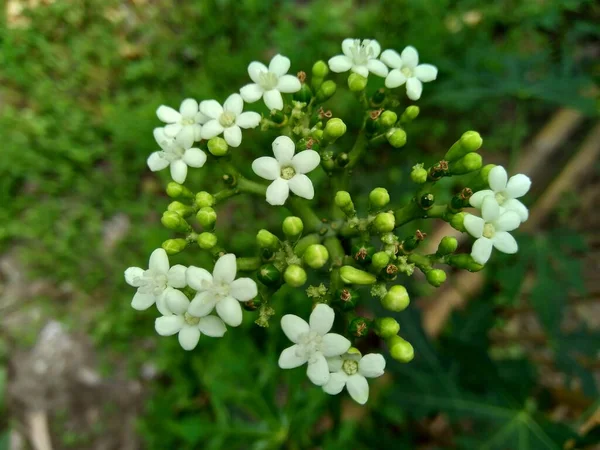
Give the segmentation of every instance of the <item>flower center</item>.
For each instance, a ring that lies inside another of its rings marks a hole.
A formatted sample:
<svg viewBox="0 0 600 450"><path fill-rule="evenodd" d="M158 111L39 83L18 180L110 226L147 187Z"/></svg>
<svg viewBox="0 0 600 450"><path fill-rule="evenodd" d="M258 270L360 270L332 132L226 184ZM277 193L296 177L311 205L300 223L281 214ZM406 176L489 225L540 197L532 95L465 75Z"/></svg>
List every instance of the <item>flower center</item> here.
<svg viewBox="0 0 600 450"><path fill-rule="evenodd" d="M296 175L295 169L294 168L290 166L286 166L281 169L281 177L286 180L290 180L292 178Z"/></svg>
<svg viewBox="0 0 600 450"><path fill-rule="evenodd" d="M371 40L366 39L361 42L360 40L356 39L350 50L353 60L356 65L364 65L371 59L375 57L372 47L370 46Z"/></svg>
<svg viewBox="0 0 600 450"><path fill-rule="evenodd" d="M220 115L219 122L222 126L226 128L232 126L235 122L236 116L237 115L232 112L228 112L226 111Z"/></svg>
<svg viewBox="0 0 600 450"><path fill-rule="evenodd" d="M310 331L299 336L298 346L296 350L296 356L303 357L309 360L318 352L321 351L322 341L322 337L315 331Z"/></svg>
<svg viewBox="0 0 600 450"><path fill-rule="evenodd" d="M343 371L348 375L353 375L357 373L358 371L358 362L353 360L344 360L342 367Z"/></svg>
<svg viewBox="0 0 600 450"><path fill-rule="evenodd" d="M195 120L192 118L184 118L181 120L181 124L185 126L187 126L195 124Z"/></svg>
<svg viewBox="0 0 600 450"><path fill-rule="evenodd" d="M501 205L507 200L507 197L505 193L503 192L499 192L495 194L495 198L498 204Z"/></svg>
<svg viewBox="0 0 600 450"><path fill-rule="evenodd" d="M220 282L216 283L214 283L211 290L213 294L215 297L216 301L219 301L229 296L230 292L230 285L226 283Z"/></svg>
<svg viewBox="0 0 600 450"><path fill-rule="evenodd" d="M259 76L259 86L263 88L266 91L273 89L277 86L278 82L278 76L271 72L262 72Z"/></svg>
<svg viewBox="0 0 600 450"><path fill-rule="evenodd" d="M182 158L186 150L180 145L173 143L167 150L159 152L159 156L171 162L178 160Z"/></svg>
<svg viewBox="0 0 600 450"><path fill-rule="evenodd" d="M495 228L491 223L487 223L484 225L483 236L487 238L492 238L495 234Z"/></svg>
<svg viewBox="0 0 600 450"><path fill-rule="evenodd" d="M194 326L198 324L201 318L193 316L187 312L185 312L184 315L184 320L186 323L187 324L191 326Z"/></svg>
<svg viewBox="0 0 600 450"><path fill-rule="evenodd" d="M412 69L408 67L405 67L401 69L401 72L408 78L414 77L413 76L413 71Z"/></svg>
<svg viewBox="0 0 600 450"><path fill-rule="evenodd" d="M167 282L168 280L166 274L152 270L153 269L149 269L144 271L143 275L134 281L139 285L139 292L146 294L150 294L158 296L164 291L167 286Z"/></svg>

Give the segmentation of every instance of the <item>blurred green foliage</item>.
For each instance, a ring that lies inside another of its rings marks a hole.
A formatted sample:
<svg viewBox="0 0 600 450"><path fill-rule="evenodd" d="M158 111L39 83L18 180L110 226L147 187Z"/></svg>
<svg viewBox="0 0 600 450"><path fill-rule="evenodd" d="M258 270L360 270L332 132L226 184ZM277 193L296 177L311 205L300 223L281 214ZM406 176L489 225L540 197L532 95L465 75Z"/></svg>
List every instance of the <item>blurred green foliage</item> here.
<svg viewBox="0 0 600 450"><path fill-rule="evenodd" d="M368 170L357 194L387 182L396 203L411 166L442 152L467 129L477 129L484 136L486 148L515 156L522 142L559 106L573 107L593 116L595 104L587 93L592 88L590 46L599 36L600 7L593 0L516 1L393 0L373 2L319 0L306 2L245 0L177 1L58 0L51 4L24 10L17 23L5 13L0 31L0 251L15 250L34 276L42 276L58 283L67 280L102 306L91 333L100 344L127 355L135 377L143 364L155 364L160 375L148 389L145 413L138 426L147 448L214 449L230 448L347 449L413 448L428 440L416 422L444 413L452 433L427 448L559 449L567 439L577 439L574 425L551 423L546 413L553 406L536 379L536 368L523 354L508 356L490 353L488 333L496 324L495 311L515 300L528 268L535 267L539 277L530 299L547 333L559 367L583 381L587 396L598 395L587 371L571 356L573 348L592 356L594 338L583 330L570 341L558 329L566 294L582 284L574 253L583 251L579 238L557 230L566 250L556 254L556 235L540 235L534 240L523 239L519 257L499 257L482 298L454 317L438 343L425 338L416 309L400 314L403 335L414 344L417 358L409 365L389 364L393 380L378 387L365 411L354 420L339 422L340 397L332 398L308 383L302 370L281 372L275 362L285 343L276 320L269 329L257 329L249 313L244 326L229 331L223 340L204 339L192 355L181 351L175 339L155 338L152 314L135 312L128 306L132 293L121 278L124 267L143 265L147 255L169 235L160 227L160 212L169 203L163 192L168 174L150 174L144 161L155 148L151 130L160 124L154 114L160 103L175 106L185 97L223 99L247 82L246 64L280 52L292 58L292 71L309 70L313 62L339 53L341 40L349 36L377 38L384 48L402 49L409 44L418 48L421 60L439 66L438 81L425 85L420 118L408 129L409 143L404 151L370 156ZM267 219L248 224L242 217L262 217L265 207L234 202L231 210L232 250L252 248L252 235ZM301 292L279 294L275 307L307 317L309 306ZM115 248L107 249L106 229L117 217L126 217L132 228ZM246 152L249 161L269 142L260 141ZM193 173L188 184L199 188L207 175ZM152 351L131 351L150 336ZM78 316L66 315L65 320L76 325ZM69 312L69 305L55 305L58 311ZM352 124L344 110L335 112Z"/></svg>

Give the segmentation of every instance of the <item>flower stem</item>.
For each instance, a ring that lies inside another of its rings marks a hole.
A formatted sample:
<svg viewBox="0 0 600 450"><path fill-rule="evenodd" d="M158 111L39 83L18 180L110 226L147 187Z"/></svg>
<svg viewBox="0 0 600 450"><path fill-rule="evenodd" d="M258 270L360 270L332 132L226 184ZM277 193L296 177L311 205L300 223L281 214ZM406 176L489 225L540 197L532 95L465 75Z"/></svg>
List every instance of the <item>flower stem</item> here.
<svg viewBox="0 0 600 450"><path fill-rule="evenodd" d="M237 265L237 269L240 271L252 271L257 270L261 267L261 262L260 258L256 257L240 257L236 259Z"/></svg>
<svg viewBox="0 0 600 450"><path fill-rule="evenodd" d="M320 231L323 226L322 222L317 215L309 205L304 201L297 197L289 197L286 205L290 210L294 214L302 219L306 231L311 232Z"/></svg>

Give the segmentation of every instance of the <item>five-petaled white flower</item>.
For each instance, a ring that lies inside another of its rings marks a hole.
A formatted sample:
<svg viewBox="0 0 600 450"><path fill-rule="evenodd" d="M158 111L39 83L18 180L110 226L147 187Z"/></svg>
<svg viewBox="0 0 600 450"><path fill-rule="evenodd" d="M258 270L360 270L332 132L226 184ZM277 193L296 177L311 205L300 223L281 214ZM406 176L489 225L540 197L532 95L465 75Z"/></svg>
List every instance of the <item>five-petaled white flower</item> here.
<svg viewBox="0 0 600 450"><path fill-rule="evenodd" d="M147 164L152 171L159 171L169 166L172 179L178 183L184 183L187 176L188 166L197 168L201 167L205 164L207 157L203 151L197 148L190 148L193 144L193 140L191 136L185 133L179 134L177 138L173 138L166 135L163 128L154 128L154 137L162 150L153 152L147 160Z"/></svg>
<svg viewBox="0 0 600 450"><path fill-rule="evenodd" d="M284 333L295 344L282 351L279 360L279 366L283 369L296 368L308 362L307 376L316 385L325 385L330 379L329 369L326 357L332 357L339 356L347 352L351 344L349 340L339 334L328 333L333 325L335 314L332 308L324 304L318 304L311 313L309 323L297 316L289 314L282 316L281 325Z"/></svg>
<svg viewBox="0 0 600 450"><path fill-rule="evenodd" d="M186 286L186 267L181 265L175 265L170 267L168 257L164 249L158 248L151 253L149 260L149 267L147 270L137 267L129 267L124 274L126 282L131 286L136 287L137 291L132 300L131 306L137 310L146 310L155 303L159 311L164 315L172 314L168 304L168 298L177 298L185 295L180 291L172 288L182 288Z"/></svg>
<svg viewBox="0 0 600 450"><path fill-rule="evenodd" d="M366 78L367 78L370 72L381 77L388 75L388 69L384 63L377 59L381 51L381 47L376 40L366 39L362 40L349 38L342 41L342 48L343 54L335 56L329 59L328 63L331 70L337 73L345 72L350 70Z"/></svg>
<svg viewBox="0 0 600 450"><path fill-rule="evenodd" d="M506 170L501 166L496 166L489 172L488 181L491 189L479 191L473 194L470 200L470 204L474 207L481 208L484 198L491 196L497 201L501 208L501 213L506 210L515 212L519 215L521 222L525 222L528 218L528 210L518 198L522 197L529 191L531 184L531 180L525 174L519 174L512 176L509 180Z"/></svg>
<svg viewBox="0 0 600 450"><path fill-rule="evenodd" d="M288 136L280 136L274 140L272 146L275 157L261 157L252 162L252 169L257 175L267 180L273 180L266 192L266 201L272 205L283 205L288 198L290 189L296 195L311 200L314 196L314 188L312 182L306 175L317 167L320 162L320 155L315 150L305 150L295 155L295 144Z"/></svg>
<svg viewBox="0 0 600 450"><path fill-rule="evenodd" d="M411 46L407 46L400 55L394 50L389 49L384 51L381 56L381 60L392 69L387 76L385 82L385 86L391 89L402 85L406 83L407 96L412 100L418 100L421 96L423 87L422 83L436 80L438 71L436 67L430 64L419 64L419 59L417 50Z"/></svg>
<svg viewBox="0 0 600 450"><path fill-rule="evenodd" d="M189 98L182 101L179 112L169 106L161 105L156 112L159 120L168 124L164 127L165 134L170 137L176 137L182 134L186 135L187 139L191 137L193 141L199 141L201 138L201 132L202 126L208 119L199 110L198 102L193 99Z"/></svg>
<svg viewBox="0 0 600 450"><path fill-rule="evenodd" d="M235 93L230 95L222 106L215 100L205 100L200 103L200 112L211 119L203 126L201 134L203 139L210 139L222 133L227 144L232 147L238 147L242 140L242 135L241 128L255 128L260 122L261 118L260 114L253 112L243 112L243 100L240 94Z"/></svg>
<svg viewBox="0 0 600 450"><path fill-rule="evenodd" d="M518 248L517 242L512 235L507 232L517 229L521 223L519 215L513 211L506 211L501 214L500 207L493 196L486 196L483 200L481 210L482 218L467 213L464 219L464 225L466 229L473 237L477 238L473 246L471 255L476 262L480 264L485 264L489 258L493 247L504 253L513 254L517 252Z"/></svg>
<svg viewBox="0 0 600 450"><path fill-rule="evenodd" d="M237 270L236 258L235 254L226 254L217 260L212 275L204 269L192 266L188 268L186 275L187 285L198 291L187 310L192 315L199 317L207 316L214 308L219 316L228 326L237 327L242 323L242 310L239 302L246 302L256 297L257 293L257 285L252 279L248 278L235 279Z"/></svg>
<svg viewBox="0 0 600 450"><path fill-rule="evenodd" d="M363 358L357 349L352 348L345 354L341 356L326 359L331 373L329 381L323 386L323 390L330 395L338 395L345 386L351 397L358 403L362 405L367 402L369 394L369 386L366 378L374 378L383 375L386 364L384 357L380 354L367 354Z"/></svg>
<svg viewBox="0 0 600 450"><path fill-rule="evenodd" d="M298 78L295 76L287 74L291 64L290 59L277 53L271 60L268 68L262 63L255 61L250 63L248 67L248 73L251 79L254 83L248 84L240 89L240 93L244 100L249 103L255 102L262 97L267 107L272 110L273 109L279 110L283 109L283 99L281 93L293 93L301 90L301 84Z"/></svg>

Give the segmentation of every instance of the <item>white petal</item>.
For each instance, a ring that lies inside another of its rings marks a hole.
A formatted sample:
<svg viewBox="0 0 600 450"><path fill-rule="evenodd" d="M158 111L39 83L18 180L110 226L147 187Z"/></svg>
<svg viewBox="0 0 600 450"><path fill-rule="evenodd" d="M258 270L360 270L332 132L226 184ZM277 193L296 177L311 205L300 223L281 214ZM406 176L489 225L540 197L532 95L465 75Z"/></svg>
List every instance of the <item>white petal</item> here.
<svg viewBox="0 0 600 450"><path fill-rule="evenodd" d="M372 52L372 56L373 58L377 58L381 52L381 47L377 40L371 39L368 45L367 46L371 48Z"/></svg>
<svg viewBox="0 0 600 450"><path fill-rule="evenodd" d="M224 131L224 127L215 119L212 119L205 124L204 124L202 128L201 135L203 139L210 139L220 134Z"/></svg>
<svg viewBox="0 0 600 450"><path fill-rule="evenodd" d="M240 94L236 93L232 93L226 100L223 106L224 111L233 113L237 116L242 113L243 109L243 100Z"/></svg>
<svg viewBox="0 0 600 450"><path fill-rule="evenodd" d="M403 67L407 67L413 69L418 65L418 53L415 48L411 46L407 46L402 52L400 56L401 56Z"/></svg>
<svg viewBox="0 0 600 450"><path fill-rule="evenodd" d="M409 77L406 83L407 95L410 99L414 101L418 100L421 96L422 92L422 83L418 79L414 77Z"/></svg>
<svg viewBox="0 0 600 450"><path fill-rule="evenodd" d="M348 377L343 371L339 371L330 374L329 380L323 387L323 391L331 395L336 395L340 393L346 385Z"/></svg>
<svg viewBox="0 0 600 450"><path fill-rule="evenodd" d="M343 363L344 359L340 356L335 356L333 357L327 358L328 366L330 372L333 373L342 370Z"/></svg>
<svg viewBox="0 0 600 450"><path fill-rule="evenodd" d="M168 148L172 145L174 140L173 138L166 135L165 132L164 128L155 128L153 131L153 135L156 141L160 147L164 150L168 150Z"/></svg>
<svg viewBox="0 0 600 450"><path fill-rule="evenodd" d="M347 352L351 345L351 342L345 337L335 333L328 333L323 336L322 346L322 350L323 354L327 357L339 356Z"/></svg>
<svg viewBox="0 0 600 450"><path fill-rule="evenodd" d="M476 262L480 264L485 264L489 259L493 246L492 242L489 238L481 237L474 242L472 249L471 255Z"/></svg>
<svg viewBox="0 0 600 450"><path fill-rule="evenodd" d="M278 178L271 183L268 187L266 193L266 200L270 205L276 206L283 205L289 196L289 186L287 181L281 178Z"/></svg>
<svg viewBox="0 0 600 450"><path fill-rule="evenodd" d="M166 289L163 293L156 298L156 306L161 315L165 316L169 316L173 314L169 307L167 303L167 297L165 294L167 290Z"/></svg>
<svg viewBox="0 0 600 450"><path fill-rule="evenodd" d="M197 148L191 148L186 150L183 156L183 160L187 165L191 167L198 168L202 167L205 163L207 159L205 152Z"/></svg>
<svg viewBox="0 0 600 450"><path fill-rule="evenodd" d="M464 224L465 228L473 237L478 238L482 237L484 226L485 226L485 222L482 218L475 216L471 214L466 214L464 218Z"/></svg>
<svg viewBox="0 0 600 450"><path fill-rule="evenodd" d="M202 138L202 133L201 135L202 130L202 126L199 124L197 123L190 126L192 128L194 137L194 141L197 142L201 140Z"/></svg>
<svg viewBox="0 0 600 450"><path fill-rule="evenodd" d="M259 83L260 79L260 75L263 73L267 73L268 71L267 67L262 63L255 61L254 61L249 64L248 69L248 73L250 77L254 83ZM243 92L242 95L243 97Z"/></svg>
<svg viewBox="0 0 600 450"><path fill-rule="evenodd" d="M341 47L344 54L345 55L349 57L352 57L352 48L357 42L357 40L359 44L360 42L358 39L348 38L343 40Z"/></svg>
<svg viewBox="0 0 600 450"><path fill-rule="evenodd" d="M414 70L414 76L422 82L429 82L435 80L437 77L438 69L434 66L430 64L422 64L417 66Z"/></svg>
<svg viewBox="0 0 600 450"><path fill-rule="evenodd" d="M512 231L518 228L521 223L521 219L518 213L511 211L505 211L505 212L499 216L497 220L493 222L494 227L496 231Z"/></svg>
<svg viewBox="0 0 600 450"><path fill-rule="evenodd" d="M490 170L488 177L488 182L491 189L495 192L501 192L505 190L507 186L507 178L508 178L506 170L501 166L496 166Z"/></svg>
<svg viewBox="0 0 600 450"><path fill-rule="evenodd" d="M395 69L390 72L386 78L385 82L385 86L390 89L403 85L407 80L406 76L399 70Z"/></svg>
<svg viewBox="0 0 600 450"><path fill-rule="evenodd" d="M283 99L280 92L276 89L272 89L265 92L264 95L264 100L265 104L270 110L274 109L279 110L283 109Z"/></svg>
<svg viewBox="0 0 600 450"><path fill-rule="evenodd" d="M359 373L365 377L371 378L378 377L383 375L386 364L384 357L380 354L366 354L359 362Z"/></svg>
<svg viewBox="0 0 600 450"><path fill-rule="evenodd" d="M279 80L276 89L283 93L293 93L298 91L301 89L301 85L300 81L296 76L290 75L283 75Z"/></svg>
<svg viewBox="0 0 600 450"><path fill-rule="evenodd" d="M191 148L194 142L194 132L193 128L187 126L182 128L182 129L175 138L175 144L178 145L185 150Z"/></svg>
<svg viewBox="0 0 600 450"><path fill-rule="evenodd" d="M246 129L250 128L254 128L259 125L261 120L261 116L259 113L248 111L249 112L244 112L237 116L236 121L236 125L242 128Z"/></svg>
<svg viewBox="0 0 600 450"><path fill-rule="evenodd" d="M211 119L207 116L206 116L200 112L198 112L194 117L194 122L195 120L196 124L203 124L209 121Z"/></svg>
<svg viewBox="0 0 600 450"><path fill-rule="evenodd" d="M228 325L232 327L236 327L240 325L242 321L242 310L240 305L238 301L232 297L227 297L217 302L216 308L217 313L222 320Z"/></svg>
<svg viewBox="0 0 600 450"><path fill-rule="evenodd" d="M358 74L365 78L368 78L369 72L369 68L365 65L353 65L351 69L353 72Z"/></svg>
<svg viewBox="0 0 600 450"><path fill-rule="evenodd" d="M279 358L278 364L280 368L285 369L290 369L298 367L302 365L307 362L306 357L300 356L298 354L298 345L294 345L283 350Z"/></svg>
<svg viewBox="0 0 600 450"><path fill-rule="evenodd" d="M328 333L332 328L335 316L334 310L329 306L320 302L313 310L310 316L309 321L310 327L312 331L315 331L322 336Z"/></svg>
<svg viewBox="0 0 600 450"><path fill-rule="evenodd" d="M346 387L351 397L359 404L363 405L367 402L369 394L369 386L367 381L365 377L359 374L356 374L349 377L346 383Z"/></svg>
<svg viewBox="0 0 600 450"><path fill-rule="evenodd" d="M223 321L219 318L215 316L211 315L210 316L202 317L199 322L198 325L199 330L204 334L211 337L222 337L227 330L225 325Z"/></svg>
<svg viewBox="0 0 600 450"><path fill-rule="evenodd" d="M311 330L307 322L301 318L295 315L287 314L282 317L281 322L281 326L284 333L288 338L288 339L294 343L298 343L300 335L307 333Z"/></svg>
<svg viewBox="0 0 600 450"><path fill-rule="evenodd" d="M290 59L282 55L278 54L271 59L268 70L280 77L288 72L291 64Z"/></svg>
<svg viewBox="0 0 600 450"><path fill-rule="evenodd" d="M242 135L241 128L235 124L224 129L224 138L228 145L235 148L241 144L242 140Z"/></svg>
<svg viewBox="0 0 600 450"><path fill-rule="evenodd" d="M166 252L163 248L158 248L153 251L150 256L149 261L149 268L162 274L166 274L169 270L169 260Z"/></svg>
<svg viewBox="0 0 600 450"><path fill-rule="evenodd" d="M200 103L200 112L206 116L212 119L218 119L223 113L223 108L220 103L215 100L205 100Z"/></svg>
<svg viewBox="0 0 600 450"><path fill-rule="evenodd" d="M227 284L231 284L235 279L237 270L236 257L234 254L230 253L222 256L218 259L213 270L213 278L215 283L222 282Z"/></svg>
<svg viewBox="0 0 600 450"><path fill-rule="evenodd" d="M134 287L139 287L139 279L143 276L144 270L138 267L130 267L125 270L124 274L126 283Z"/></svg>
<svg viewBox="0 0 600 450"><path fill-rule="evenodd" d="M311 181L306 175L302 174L295 174L288 182L289 189L295 194L303 198L310 200L314 198L314 189L313 185Z"/></svg>
<svg viewBox="0 0 600 450"><path fill-rule="evenodd" d="M147 164L151 171L156 172L164 169L169 166L170 162L165 158L161 156L163 154L160 152L153 152L147 160Z"/></svg>
<svg viewBox="0 0 600 450"><path fill-rule="evenodd" d="M505 231L497 231L492 239L493 245L496 249L504 253L511 254L515 254L518 250L518 245L516 241L512 235Z"/></svg>
<svg viewBox="0 0 600 450"><path fill-rule="evenodd" d="M514 211L519 215L521 222L525 222L528 218L529 213L527 207L523 203L518 200L514 199L509 199L504 202L502 206L504 208L508 211Z"/></svg>
<svg viewBox="0 0 600 450"><path fill-rule="evenodd" d="M184 350L189 351L194 349L197 345L199 341L200 337L200 331L197 327L186 325L181 330L178 335L178 339L181 346Z"/></svg>
<svg viewBox="0 0 600 450"><path fill-rule="evenodd" d="M174 138L183 128L182 124L178 122L177 123L173 123L169 124L164 127L164 132L166 136Z"/></svg>
<svg viewBox="0 0 600 450"><path fill-rule="evenodd" d="M188 168L186 164L183 160L176 160L171 163L170 168L171 178L178 183L183 184L187 176L187 172Z"/></svg>
<svg viewBox="0 0 600 450"><path fill-rule="evenodd" d="M390 49L386 49L381 55L380 59L388 66L393 69L402 69L402 60L399 53L397 51Z"/></svg>
<svg viewBox="0 0 600 450"><path fill-rule="evenodd" d="M494 191L487 189L489 190L484 190L476 192L470 197L469 202L472 206L476 208L481 209L482 204L485 197L489 195L494 195Z"/></svg>
<svg viewBox="0 0 600 450"><path fill-rule="evenodd" d="M131 305L135 310L142 311L147 309L155 303L155 296L152 294L145 294L138 291L134 296L132 300Z"/></svg>
<svg viewBox="0 0 600 450"><path fill-rule="evenodd" d="M191 302L188 308L188 313L194 316L198 317L202 317L206 316L212 312L215 306L216 302L215 298L213 293L209 291L198 292Z"/></svg>
<svg viewBox="0 0 600 450"><path fill-rule="evenodd" d="M264 90L257 84L253 83L245 86L240 89L240 93L244 101L248 103L253 103L260 99L264 95Z"/></svg>
<svg viewBox="0 0 600 450"><path fill-rule="evenodd" d="M321 386L326 384L329 380L330 376L326 359L321 353L316 353L313 357L308 363L307 374L308 378L316 385Z"/></svg>
<svg viewBox="0 0 600 450"><path fill-rule="evenodd" d="M280 165L278 161L274 158L270 157L261 157L253 161L252 168L255 173L262 178L269 180L274 180L280 177L281 171Z"/></svg>
<svg viewBox="0 0 600 450"><path fill-rule="evenodd" d="M245 302L253 299L258 295L257 286L256 282L249 278L240 278L233 281L230 286L230 295L239 301Z"/></svg>
<svg viewBox="0 0 600 450"><path fill-rule="evenodd" d="M500 207L494 196L488 196L483 199L481 211L482 213L482 218L486 221L484 222L490 223L494 221L499 217L500 213Z"/></svg>
<svg viewBox="0 0 600 450"><path fill-rule="evenodd" d="M172 123L177 122L181 120L181 114L174 109L165 105L161 105L156 112L158 118L163 122L168 123Z"/></svg>
<svg viewBox="0 0 600 450"><path fill-rule="evenodd" d="M342 73L350 70L353 64L353 60L349 57L345 55L338 55L329 59L328 64L331 71L337 73Z"/></svg>
<svg viewBox="0 0 600 450"><path fill-rule="evenodd" d="M388 69L384 63L379 60L375 59L370 59L367 63L367 67L369 71L370 72L381 77L386 77L388 74Z"/></svg>
<svg viewBox="0 0 600 450"><path fill-rule="evenodd" d="M198 112L199 106L197 101L191 98L188 98L183 101L180 106L180 114L185 118L193 119Z"/></svg>
<svg viewBox="0 0 600 450"><path fill-rule="evenodd" d="M295 145L291 138L287 136L279 136L273 141L272 146L273 152L278 162L282 165L286 165L291 162L295 152Z"/></svg>
<svg viewBox="0 0 600 450"><path fill-rule="evenodd" d="M180 265L173 265L168 271L167 275L168 281L168 285L175 288L183 288L187 285L186 282L186 275L187 267Z"/></svg>
<svg viewBox="0 0 600 450"><path fill-rule="evenodd" d="M163 295L164 295L167 306L172 313L179 315L183 315L187 310L190 304L190 302L186 295L182 292L176 289L168 288Z"/></svg>
<svg viewBox="0 0 600 450"><path fill-rule="evenodd" d="M508 181L506 188L506 192L512 199L521 197L526 194L529 190L531 185L531 181L529 177L523 174L518 174L511 177Z"/></svg>
<svg viewBox="0 0 600 450"><path fill-rule="evenodd" d="M169 336L173 335L177 333L182 329L185 324L183 317L175 315L168 316L164 316L160 317L155 320L155 329L159 335L164 336Z"/></svg>
<svg viewBox="0 0 600 450"><path fill-rule="evenodd" d="M320 158L319 153L313 150L305 150L300 152L293 157L291 162L291 166L295 169L296 173L305 174L310 172L318 166L320 162Z"/></svg>
<svg viewBox="0 0 600 450"><path fill-rule="evenodd" d="M212 287L213 279L211 274L207 270L193 266L189 266L186 272L186 281L189 286L195 290L200 291L208 289Z"/></svg>

